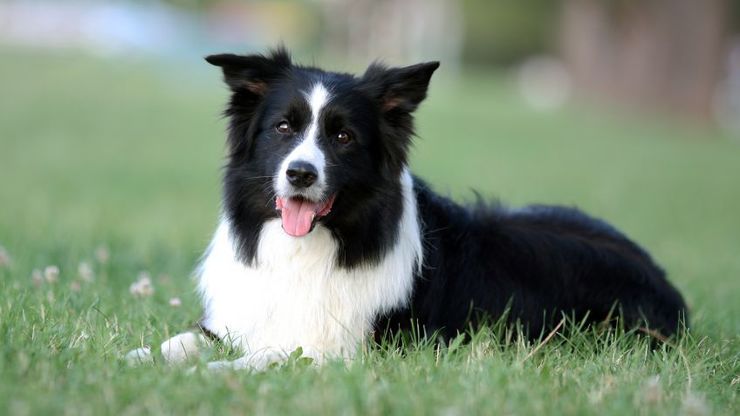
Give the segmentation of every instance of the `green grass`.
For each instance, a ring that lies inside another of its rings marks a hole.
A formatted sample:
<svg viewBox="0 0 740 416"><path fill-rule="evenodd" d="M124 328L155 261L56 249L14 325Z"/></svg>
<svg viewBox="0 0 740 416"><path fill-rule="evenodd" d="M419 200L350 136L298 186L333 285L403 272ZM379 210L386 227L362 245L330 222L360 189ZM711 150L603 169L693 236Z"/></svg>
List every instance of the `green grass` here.
<svg viewBox="0 0 740 416"><path fill-rule="evenodd" d="M625 334L595 335L570 330L540 347L509 341L501 330L483 330L470 343L442 348L414 341L402 353L391 344L367 351L349 366L336 363L317 369L296 360L262 374L186 372L160 363L131 368L121 358L126 351L145 344L154 346L190 325L200 313L190 272L207 242L217 217L224 123L219 117L226 93L215 70L202 67L199 58L176 67L141 61L110 63L71 54L22 53L0 49L0 244L7 249L13 263L0 271L0 414L137 414L142 413L341 414L737 414L740 373L740 146L726 137L689 126L630 117L606 116L580 106L551 113L535 113L522 103L503 76L471 75L459 86L439 78L419 114L419 137L413 156L413 168L441 191L461 200L473 198L472 188L514 204L537 202L575 204L614 223L651 250L691 305L693 329L672 348L649 349L644 341ZM156 291L151 298L133 298L127 290L141 270L152 274ZM51 264L60 266L59 282L34 285L30 273ZM93 264L95 281L79 283L77 268L80 261ZM108 247L111 260L101 264L93 252L101 245ZM202 360L222 358L225 352L213 350ZM181 297L182 307L168 306L170 297Z"/></svg>

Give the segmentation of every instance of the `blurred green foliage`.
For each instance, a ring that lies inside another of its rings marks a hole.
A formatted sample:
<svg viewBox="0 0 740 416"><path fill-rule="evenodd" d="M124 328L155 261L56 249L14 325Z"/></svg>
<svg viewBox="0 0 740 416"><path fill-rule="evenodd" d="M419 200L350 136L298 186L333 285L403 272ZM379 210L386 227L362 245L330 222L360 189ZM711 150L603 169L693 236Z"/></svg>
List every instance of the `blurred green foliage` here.
<svg viewBox="0 0 740 416"><path fill-rule="evenodd" d="M514 63L531 54L544 52L554 47L554 38L558 14L559 2L550 0L462 0L465 20L464 60L472 64L509 64Z"/></svg>

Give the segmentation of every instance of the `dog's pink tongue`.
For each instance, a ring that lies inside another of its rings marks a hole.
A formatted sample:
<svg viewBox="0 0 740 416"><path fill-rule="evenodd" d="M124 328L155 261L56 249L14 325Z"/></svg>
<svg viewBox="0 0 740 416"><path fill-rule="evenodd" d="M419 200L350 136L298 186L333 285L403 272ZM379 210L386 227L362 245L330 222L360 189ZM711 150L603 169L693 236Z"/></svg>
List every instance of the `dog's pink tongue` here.
<svg viewBox="0 0 740 416"><path fill-rule="evenodd" d="M294 198L280 198L277 204L281 207L282 225L283 229L290 235L296 237L304 236L311 231L312 223L317 211L317 204L306 200Z"/></svg>

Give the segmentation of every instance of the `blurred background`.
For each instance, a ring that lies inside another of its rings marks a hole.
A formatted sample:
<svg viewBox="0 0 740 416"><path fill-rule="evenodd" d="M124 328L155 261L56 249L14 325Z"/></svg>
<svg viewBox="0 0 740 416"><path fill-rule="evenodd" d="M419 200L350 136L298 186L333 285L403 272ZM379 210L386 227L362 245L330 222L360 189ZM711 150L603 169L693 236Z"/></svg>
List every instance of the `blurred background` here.
<svg viewBox="0 0 740 416"><path fill-rule="evenodd" d="M101 244L128 255L125 270L147 268L185 276L205 246L218 215L219 181L225 123L220 116L227 96L219 71L201 60L206 54L222 52L262 52L283 42L300 62L343 71L360 71L375 58L397 66L435 59L443 62L431 85L429 97L418 113L418 138L412 159L413 169L442 192L462 201L472 199L471 188L513 204L544 202L579 206L618 225L653 250L682 287L728 299L738 292L740 263L740 4L730 0L317 0L235 1L181 0L157 1L1 1L0 6L0 242L22 275L53 261L74 270L79 257ZM704 285L709 278L723 285Z"/></svg>
<svg viewBox="0 0 740 416"><path fill-rule="evenodd" d="M515 2L500 0L299 0L245 1L201 0L135 1L20 1L6 0L0 3L0 42L9 46L81 51L110 59L130 60L132 55L185 63L198 56L218 51L261 51L282 41L300 56L308 56L317 61L335 60L345 64L364 65L375 57L398 64L436 58L444 62L446 76L459 76L461 67L508 69L518 73L521 93L534 108L557 107L573 96L634 106L720 125L731 130L740 128L740 6L729 0L523 0Z"/></svg>

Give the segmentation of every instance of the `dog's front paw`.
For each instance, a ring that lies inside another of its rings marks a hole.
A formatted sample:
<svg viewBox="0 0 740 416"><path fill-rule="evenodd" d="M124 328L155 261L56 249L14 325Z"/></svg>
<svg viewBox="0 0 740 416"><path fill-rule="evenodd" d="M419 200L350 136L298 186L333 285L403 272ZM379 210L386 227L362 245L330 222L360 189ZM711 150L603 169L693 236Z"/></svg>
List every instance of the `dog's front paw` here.
<svg viewBox="0 0 740 416"><path fill-rule="evenodd" d="M208 370L218 371L227 370L247 370L256 372L260 372L268 369L271 365L281 363L285 361L289 358L289 354L287 354L281 350L277 349L266 349L245 355L235 360L214 361L207 364Z"/></svg>
<svg viewBox="0 0 740 416"><path fill-rule="evenodd" d="M207 369L210 371L238 370L239 369L244 368L239 365L238 360L231 361L227 360L220 361L213 361L207 363Z"/></svg>
<svg viewBox="0 0 740 416"><path fill-rule="evenodd" d="M151 349L148 347L143 347L132 350L125 354L124 358L127 363L132 366L149 363L153 362L153 358L151 354Z"/></svg>
<svg viewBox="0 0 740 416"><path fill-rule="evenodd" d="M189 332L179 334L169 339L161 344L160 350L163 357L167 363L172 364L180 363L192 358L198 357L202 346L206 345L207 339L201 334Z"/></svg>
<svg viewBox="0 0 740 416"><path fill-rule="evenodd" d="M214 361L207 363L207 369L210 371L244 370L255 371L261 371L265 369L263 368L254 366L249 359L249 357L242 357L235 360L230 360Z"/></svg>

